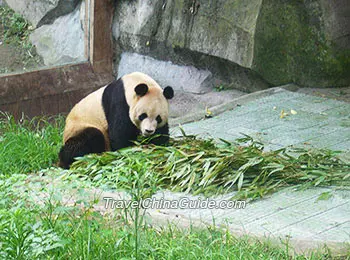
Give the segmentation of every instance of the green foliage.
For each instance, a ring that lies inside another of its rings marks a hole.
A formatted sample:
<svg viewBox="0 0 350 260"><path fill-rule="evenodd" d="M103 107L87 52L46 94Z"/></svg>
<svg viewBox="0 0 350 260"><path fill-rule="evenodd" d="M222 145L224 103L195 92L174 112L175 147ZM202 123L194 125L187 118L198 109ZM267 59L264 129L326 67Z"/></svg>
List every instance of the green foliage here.
<svg viewBox="0 0 350 260"><path fill-rule="evenodd" d="M24 44L28 39L29 33L30 32L29 27L30 26L28 22L20 15L9 8L8 7L0 6L0 16L1 21L0 25L2 25L4 31L3 36L3 40L8 43L13 42L20 44Z"/></svg>
<svg viewBox="0 0 350 260"><path fill-rule="evenodd" d="M38 259L47 253L63 246L63 242L55 232L54 230L50 228L42 221L40 221L39 216L40 211L37 205L29 205L26 199L27 195L25 193L21 194L16 187L24 187L26 175L20 174L13 174L12 176L6 177L0 174L0 259Z"/></svg>
<svg viewBox="0 0 350 260"><path fill-rule="evenodd" d="M0 175L8 176L17 173L29 173L45 167L52 166L57 160L57 154L62 142L61 135L64 123L63 117L51 118L35 118L29 121L27 120L21 120L21 122L16 122L13 117L5 114L0 114Z"/></svg>
<svg viewBox="0 0 350 260"><path fill-rule="evenodd" d="M214 89L216 90L214 91L220 92L228 89L228 87L222 84L218 85L216 85Z"/></svg>
<svg viewBox="0 0 350 260"><path fill-rule="evenodd" d="M7 44L8 44L15 48L17 52L17 55L21 56L21 61L24 67L29 66L37 66L37 64L41 64L41 57L36 54L35 48L29 40L29 36L33 29L29 22L24 19L20 14L16 13L8 7L4 6L0 6L0 40ZM12 68L0 68L0 73L7 73L13 70Z"/></svg>
<svg viewBox="0 0 350 260"><path fill-rule="evenodd" d="M45 200L43 205L27 203L24 193L20 199L3 204L0 213L0 259L7 259L290 259L288 247L278 248L267 241L263 242L248 237L236 238L227 229L210 226L206 229L196 229L191 226L187 229L181 229L173 225L169 225L161 228L150 227L143 224L138 226L136 234L133 225L120 215L115 216L103 215L94 209L94 202L85 201L84 205L78 205L70 207L62 205L59 199L53 195ZM0 179L0 193L15 195L14 187L21 185L24 178L11 178L4 181ZM309 258L300 255L293 258L298 259L319 259L323 257L328 260L330 255L319 252L313 252ZM135 245L136 239L138 252L136 254ZM0 197L1 202L4 197Z"/></svg>
<svg viewBox="0 0 350 260"><path fill-rule="evenodd" d="M65 247L62 241L55 232L51 229L44 228L42 223L31 218L31 215L24 210L19 209L13 212L3 212L0 216L0 235L2 243L0 255L2 259L29 259L27 258L35 259L40 256L43 256L50 251L60 247Z"/></svg>
<svg viewBox="0 0 350 260"><path fill-rule="evenodd" d="M26 181L26 175L16 174L8 178L0 179L0 259L7 259L312 259L331 259L331 255L320 251L311 253L307 258L301 255L290 257L288 243L282 247L277 247L266 241L259 241L255 239L246 237L236 238L225 228L218 228L214 225L209 226L205 229L196 229L191 226L185 229L181 229L173 225L157 228L140 223L135 233L134 220L124 218L122 212L118 212L114 215L100 214L94 207L95 201L86 200L82 203L78 202L73 206L66 206L61 204L62 199L59 194L49 192L50 196L43 199L44 204L30 203L31 195L24 193L20 194L18 189L24 186ZM138 241L138 254L135 249L135 241ZM8 195L12 199L7 199Z"/></svg>
<svg viewBox="0 0 350 260"><path fill-rule="evenodd" d="M262 144L247 136L236 143L231 143L224 141L224 146L219 146L212 140L201 140L189 135L179 139L173 139L170 146L166 147L149 145L126 148L116 152L110 152L99 155L90 155L80 159L72 166L73 172L86 176L90 176L97 185L107 184L113 187L129 189L129 185L137 174L143 174L147 172L148 176L145 183L146 187L153 187L148 192L152 192L157 188L164 188L182 192L201 193L210 195L237 190L237 198L246 198L255 199L288 186L296 186L303 188L325 185L349 185L350 171L350 164L344 162L337 157L337 153L329 150L283 149L277 151L265 152ZM148 184L147 180L152 180L152 184Z"/></svg>

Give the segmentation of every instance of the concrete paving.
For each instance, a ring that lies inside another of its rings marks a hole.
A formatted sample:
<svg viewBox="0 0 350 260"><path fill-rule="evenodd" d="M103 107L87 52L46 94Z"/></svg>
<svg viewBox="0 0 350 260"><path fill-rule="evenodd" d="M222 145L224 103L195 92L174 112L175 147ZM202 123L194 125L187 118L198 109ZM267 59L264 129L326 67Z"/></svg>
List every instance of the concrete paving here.
<svg viewBox="0 0 350 260"><path fill-rule="evenodd" d="M204 120L204 112L185 116L172 124L173 125L194 120L198 121L181 125L187 134L194 134L204 138L222 138L229 141L242 137L242 133L252 136L265 144L265 149L277 149L287 146L327 148L344 151L345 159L350 149L350 103L289 91L294 86L287 86L283 88L276 88L240 97L226 104L211 108L214 117ZM228 227L235 235L247 234L258 237L266 237L278 241L289 241L296 251L300 252L326 244L334 250L349 251L350 233L350 190L329 187L309 189L304 191L295 191L288 189L275 194L268 198L247 204L244 209L162 209L158 211L148 211L155 224L171 220L181 226L185 223L212 224ZM167 200L172 200L188 195L164 192L154 195ZM329 192L332 196L327 200L319 200L320 196ZM178 127L172 127L173 136L180 135ZM191 197L194 201L199 197ZM229 110L220 114L224 110Z"/></svg>
<svg viewBox="0 0 350 260"><path fill-rule="evenodd" d="M246 97L238 98L232 104L233 106L227 111L217 115L213 111L214 117L183 125L186 134L193 134L204 137L222 138L226 140L231 141L243 136L242 133L249 135L260 141L266 145L266 149L276 149L291 145L309 147L328 148L336 150L350 151L350 104L330 99L293 92L280 88L275 88L266 96L259 97L258 93L254 93L255 96L246 102ZM180 131L175 127L171 133L175 136L180 134ZM203 109L203 113L193 119L204 118L205 112ZM177 124L181 123L181 119L177 119Z"/></svg>
<svg viewBox="0 0 350 260"><path fill-rule="evenodd" d="M182 91L178 92L175 92L176 94L172 100L170 100L170 121L174 118L180 118L184 115L191 114L200 114L203 110L204 112L206 107L211 107L226 103L233 99L237 98L246 94L244 92L232 89L232 90L221 91L217 91L213 90L205 93L199 94L191 93Z"/></svg>

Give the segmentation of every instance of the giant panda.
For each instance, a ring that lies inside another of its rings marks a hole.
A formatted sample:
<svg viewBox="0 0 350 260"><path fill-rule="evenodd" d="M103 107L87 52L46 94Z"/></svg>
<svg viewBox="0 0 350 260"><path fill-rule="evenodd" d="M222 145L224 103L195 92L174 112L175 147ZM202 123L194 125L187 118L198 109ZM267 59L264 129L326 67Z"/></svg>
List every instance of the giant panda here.
<svg viewBox="0 0 350 260"><path fill-rule="evenodd" d="M169 132L168 121L169 107L168 100L174 97L174 92L172 88L168 86L163 90L154 79L147 75L139 72L135 72L130 74L125 75L112 83L93 92L84 98L72 108L66 119L65 129L63 135L63 145L59 153L59 166L68 169L73 162L75 157L79 157L91 153L99 153L110 150L114 151L131 145L140 133L144 136L158 135L151 142L158 145L167 143L169 139Z"/></svg>

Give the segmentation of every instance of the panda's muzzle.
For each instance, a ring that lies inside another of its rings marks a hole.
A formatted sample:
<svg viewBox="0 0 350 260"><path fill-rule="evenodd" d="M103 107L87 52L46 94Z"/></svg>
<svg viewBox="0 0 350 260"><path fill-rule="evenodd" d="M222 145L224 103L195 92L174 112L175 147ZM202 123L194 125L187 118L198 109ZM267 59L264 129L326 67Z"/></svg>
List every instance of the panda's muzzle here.
<svg viewBox="0 0 350 260"><path fill-rule="evenodd" d="M155 131L156 130L145 129L145 132L143 133L145 136L149 136L153 134Z"/></svg>
<svg viewBox="0 0 350 260"><path fill-rule="evenodd" d="M149 136L155 133L155 132L157 128L157 121L154 119L148 117L143 120L142 121L140 125L140 129L143 136Z"/></svg>

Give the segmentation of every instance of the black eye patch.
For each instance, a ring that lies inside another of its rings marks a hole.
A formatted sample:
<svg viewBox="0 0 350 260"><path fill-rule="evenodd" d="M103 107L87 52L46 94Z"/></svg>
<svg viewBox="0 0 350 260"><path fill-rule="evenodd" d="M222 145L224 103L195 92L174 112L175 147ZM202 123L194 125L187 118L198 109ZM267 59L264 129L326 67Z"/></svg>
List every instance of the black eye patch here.
<svg viewBox="0 0 350 260"><path fill-rule="evenodd" d="M160 124L162 122L162 118L158 115L156 118L157 123Z"/></svg>
<svg viewBox="0 0 350 260"><path fill-rule="evenodd" d="M145 113L143 113L137 118L141 121L148 117L149 116Z"/></svg>

